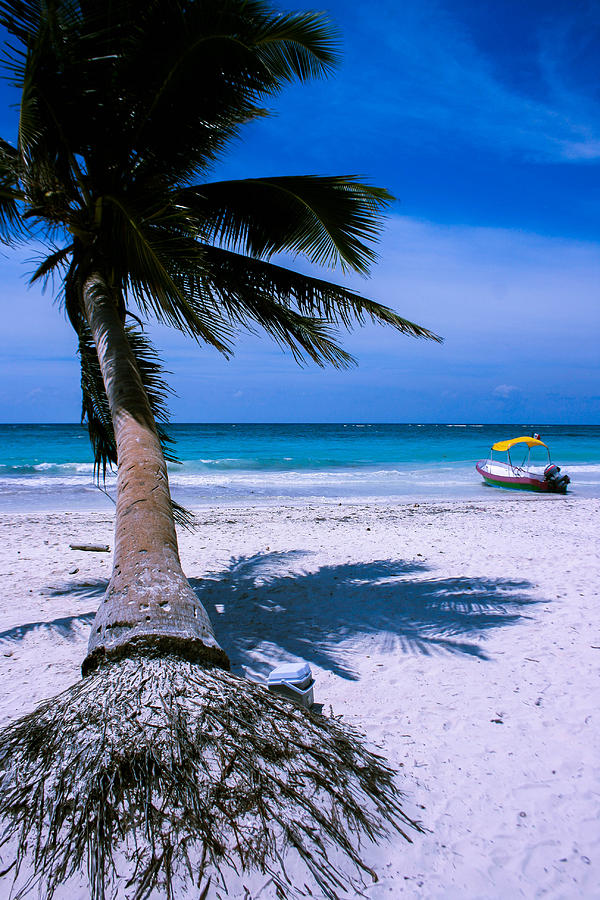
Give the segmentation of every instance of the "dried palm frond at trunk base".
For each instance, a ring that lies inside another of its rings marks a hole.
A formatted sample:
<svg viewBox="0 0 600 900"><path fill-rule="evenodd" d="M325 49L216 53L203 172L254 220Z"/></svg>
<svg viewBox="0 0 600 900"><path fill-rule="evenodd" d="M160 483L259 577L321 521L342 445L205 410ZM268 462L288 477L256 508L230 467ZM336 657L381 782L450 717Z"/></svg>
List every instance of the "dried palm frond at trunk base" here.
<svg viewBox="0 0 600 900"><path fill-rule="evenodd" d="M403 813L392 772L380 757L367 749L358 733L335 719L309 713L254 684L222 670L207 669L173 655L144 655L106 663L90 676L0 732L0 809L4 820L3 865L20 896L37 887L47 899L61 886L87 872L92 900L119 896L142 899L158 889L162 897L180 897L195 884L203 897L208 884L216 896L242 873L257 869L272 879L273 894L281 897L357 895L363 882L375 876L362 857L361 841L379 839L392 829L409 838L405 830L419 827Z"/></svg>

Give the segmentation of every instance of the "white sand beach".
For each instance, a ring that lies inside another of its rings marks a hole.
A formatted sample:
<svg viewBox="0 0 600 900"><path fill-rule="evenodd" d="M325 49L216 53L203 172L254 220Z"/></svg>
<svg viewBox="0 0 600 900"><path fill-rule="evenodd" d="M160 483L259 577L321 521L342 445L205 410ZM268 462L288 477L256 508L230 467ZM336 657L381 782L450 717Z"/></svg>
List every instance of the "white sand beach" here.
<svg viewBox="0 0 600 900"><path fill-rule="evenodd" d="M407 812L428 830L410 845L396 838L369 854L380 880L364 890L367 897L478 898L590 898L600 896L600 755L598 697L600 653L600 500L569 497L497 494L484 501L408 504L337 502L264 508L198 509L199 530L180 534L183 568L205 604L236 672L260 679L280 660L306 658L315 675L315 701L360 727L397 770ZM0 548L1 598L0 609L1 725L31 710L39 700L60 692L78 678L89 626L110 572L111 554L69 550L70 543L112 543L113 519L109 511L3 514ZM259 876L247 880L252 897L273 897Z"/></svg>

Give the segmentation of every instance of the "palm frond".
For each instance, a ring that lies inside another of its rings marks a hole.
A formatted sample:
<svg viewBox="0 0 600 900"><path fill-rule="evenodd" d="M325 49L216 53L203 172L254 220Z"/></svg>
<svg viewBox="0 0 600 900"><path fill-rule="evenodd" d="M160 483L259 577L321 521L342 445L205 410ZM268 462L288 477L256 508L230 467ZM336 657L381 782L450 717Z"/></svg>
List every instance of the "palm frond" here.
<svg viewBox="0 0 600 900"><path fill-rule="evenodd" d="M287 310L295 309L302 316L317 320L328 327L342 327L350 331L354 325L369 322L387 325L406 335L442 342L441 338L429 330L402 317L391 309L342 286L296 272L280 266L236 254L221 248L205 246L204 251L204 269L201 278L209 285L234 322L238 318L255 321L268 331L267 323L275 305Z"/></svg>
<svg viewBox="0 0 600 900"><path fill-rule="evenodd" d="M305 175L218 182L182 190L176 200L188 207L209 240L256 257L269 259L274 253L285 252L304 255L313 263L323 266L340 264L343 269L351 269L366 274L376 255L371 245L380 234L383 211L394 199L386 190L361 183L353 176L327 176Z"/></svg>
<svg viewBox="0 0 600 900"><path fill-rule="evenodd" d="M72 32L78 4L62 0L51 4L1 2L0 8L7 19L7 10L13 12L13 31L23 36L24 48L10 48L4 59L5 67L11 72L21 93L19 112L18 144L19 174L23 196L29 208L25 214L51 230L67 225L71 205L81 202L75 157L80 150L76 123L82 125L80 94L73 90L73 82L84 81L82 63L73 58L74 41ZM16 11L25 6L25 12L20 15Z"/></svg>
<svg viewBox="0 0 600 900"><path fill-rule="evenodd" d="M240 324L246 319L248 323L257 323L280 347L289 349L295 361L301 365L309 361L321 366L330 365L337 369L347 368L356 363L355 359L334 340L335 334L330 323L317 317L304 315L279 303L268 295L259 293L250 294L228 291L223 296L223 301L230 309L234 320Z"/></svg>
<svg viewBox="0 0 600 900"><path fill-rule="evenodd" d="M4 139L0 138L0 169L3 174L12 174L15 179L20 168L20 161L17 149Z"/></svg>
<svg viewBox="0 0 600 900"><path fill-rule="evenodd" d="M52 277L57 269L64 268L71 257L73 252L73 243L69 245L44 256L30 277L30 285L40 280L44 287L51 276Z"/></svg>
<svg viewBox="0 0 600 900"><path fill-rule="evenodd" d="M17 38L25 47L38 30L43 7L40 0L0 0L0 24L6 28L9 34Z"/></svg>
<svg viewBox="0 0 600 900"><path fill-rule="evenodd" d="M284 14L273 12L266 20L263 26L254 37L254 45L259 59L271 73L276 82L290 81L296 78L303 80L327 76L339 62L339 41L337 33L326 14L309 12Z"/></svg>
<svg viewBox="0 0 600 900"><path fill-rule="evenodd" d="M337 38L327 18L320 14L282 14L267 3L244 0L197 0L193 3L169 0L156 0L151 4L137 4L137 14L132 27L136 29L136 40L131 42L117 64L121 72L120 82L127 83L132 101L128 105L129 122L122 122L135 149L133 164L136 178L145 177L159 167L163 175L185 181L199 171L204 171L220 156L245 122L266 114L264 100L279 92L285 82L327 75L337 61ZM120 4L118 19L125 15ZM111 105L101 103L108 113Z"/></svg>
<svg viewBox="0 0 600 900"><path fill-rule="evenodd" d="M21 172L21 164L17 150L8 142L0 138L0 242L8 243L20 237L25 231L20 214L19 206L23 199L23 194L19 184L19 179Z"/></svg>
<svg viewBox="0 0 600 900"><path fill-rule="evenodd" d="M209 296L205 296L203 304L191 303L186 283L182 280L180 263L191 255L197 266L199 259L199 250L187 234L180 235L169 210L163 212L162 217L141 215L116 197L107 196L102 199L112 209L112 262L118 272L123 274L126 288L133 296L144 315L152 315L159 320L213 346L225 355L231 351L227 341L228 327L216 305ZM186 228L185 220L181 227Z"/></svg>

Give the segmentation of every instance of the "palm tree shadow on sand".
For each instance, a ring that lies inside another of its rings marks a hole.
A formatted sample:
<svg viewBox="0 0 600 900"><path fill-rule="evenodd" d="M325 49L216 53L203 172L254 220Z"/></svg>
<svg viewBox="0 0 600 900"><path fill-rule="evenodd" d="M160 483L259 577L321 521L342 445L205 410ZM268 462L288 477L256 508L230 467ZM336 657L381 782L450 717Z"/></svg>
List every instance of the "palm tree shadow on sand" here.
<svg viewBox="0 0 600 900"><path fill-rule="evenodd" d="M536 601L526 594L531 587L530 582L505 579L428 577L429 568L423 563L387 560L326 566L312 572L301 568L303 562L309 565L310 552L295 551L234 558L227 570L211 578L189 579L216 626L217 636L234 666L263 678L278 661L301 658L348 679L358 679L346 641L356 635L375 635L379 647L391 652L430 654L440 652L468 654L484 660L489 658L481 645L490 630L518 623L524 616L523 611Z"/></svg>
<svg viewBox="0 0 600 900"><path fill-rule="evenodd" d="M25 623L13 627L0 632L0 646L5 642L17 642L22 640L32 633L45 632L51 635L54 639L59 638L70 641L80 639L84 633L86 640L89 632L89 627L95 616L98 603L106 590L107 582L104 578L77 583L66 582L61 586L48 587L43 593L49 598L56 598L67 596L82 602L93 604L93 609L86 612L51 619Z"/></svg>

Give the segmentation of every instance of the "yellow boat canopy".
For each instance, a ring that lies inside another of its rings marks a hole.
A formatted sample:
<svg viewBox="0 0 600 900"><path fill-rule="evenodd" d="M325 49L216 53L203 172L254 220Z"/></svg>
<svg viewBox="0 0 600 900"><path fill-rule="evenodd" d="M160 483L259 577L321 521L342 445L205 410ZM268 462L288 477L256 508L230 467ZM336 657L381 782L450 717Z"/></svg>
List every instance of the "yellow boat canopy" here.
<svg viewBox="0 0 600 900"><path fill-rule="evenodd" d="M534 446L543 446L548 449L546 444L540 440L529 436L524 436L516 438L498 442L492 446L492 450L499 451L508 451L513 446L517 444L525 444L530 448Z"/></svg>

